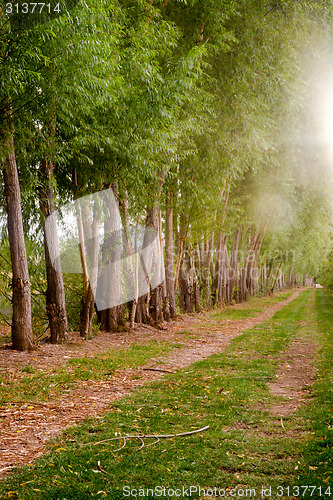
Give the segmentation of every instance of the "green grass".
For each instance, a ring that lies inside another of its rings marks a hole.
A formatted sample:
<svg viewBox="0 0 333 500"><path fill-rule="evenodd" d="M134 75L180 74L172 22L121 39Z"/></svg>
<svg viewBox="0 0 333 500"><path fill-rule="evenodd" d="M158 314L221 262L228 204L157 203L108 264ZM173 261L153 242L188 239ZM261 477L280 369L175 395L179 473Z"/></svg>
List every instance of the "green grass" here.
<svg viewBox="0 0 333 500"><path fill-rule="evenodd" d="M244 303L241 307L236 307L230 306L225 309L221 309L213 310L210 314L211 318L222 319L241 319L251 317L256 317L268 307L274 304L285 300L291 296L293 292L289 291L290 292L280 293L278 295L262 297L261 298L255 297L250 296L248 302Z"/></svg>
<svg viewBox="0 0 333 500"><path fill-rule="evenodd" d="M25 365L21 368L21 370L22 372L27 373L34 373L36 372L36 368L33 365L27 364Z"/></svg>
<svg viewBox="0 0 333 500"><path fill-rule="evenodd" d="M192 340L195 339L200 339L201 337L201 335L192 331L186 330L181 330L183 331L178 331L177 330L176 335L180 337L181 340L188 339Z"/></svg>
<svg viewBox="0 0 333 500"><path fill-rule="evenodd" d="M219 312L211 315L214 317L216 317L221 319L225 318L226 319L241 319L251 317L255 317L259 315L264 309L265 308L246 308L236 309L231 307L226 309L223 313Z"/></svg>
<svg viewBox="0 0 333 500"><path fill-rule="evenodd" d="M311 466L302 473L298 484L316 484L319 482L325 485L333 484L333 294L322 289L318 289L316 295L317 322L322 347L320 351L319 360L319 371L316 383L314 387L315 399L308 412L308 417L311 418L313 437L304 448L303 455L307 461ZM332 497L333 495L333 485L332 487Z"/></svg>
<svg viewBox="0 0 333 500"><path fill-rule="evenodd" d="M146 344L134 344L126 349L108 349L102 354L90 357L71 358L64 366L52 366L49 374L31 364L24 365L19 372L12 371L8 373L0 375L0 404L6 402L31 400L42 401L59 396L65 391L71 391L80 381L93 380L104 380L111 377L116 369L134 368L146 364L149 359L166 353L173 349L182 346L178 343L151 341Z"/></svg>
<svg viewBox="0 0 333 500"><path fill-rule="evenodd" d="M0 334L0 345L10 343L11 341L11 334L9 333L5 334Z"/></svg>
<svg viewBox="0 0 333 500"><path fill-rule="evenodd" d="M305 317L314 307L314 291L306 290L294 301L275 314L271 320L261 324L234 339L223 354L215 355L137 391L111 406L111 411L96 419L89 419L82 424L66 430L64 434L50 444L51 452L37 460L35 467L25 467L0 484L0 498L9 498L30 499L55 499L124 498L123 487L140 488L188 488L192 485L204 488L236 488L240 492L252 488L257 492L252 498L261 499L261 488L272 488L272 499L291 497L286 488L300 483L327 486L328 468L319 462L329 462L330 441L326 423L330 412L331 383L326 375L332 359L331 334L333 326L333 317L324 310L332 304L332 296L321 290L316 304L321 332L317 332L316 323L312 315L307 326L302 323ZM318 379L314 401L282 421L267 411L269 404L280 400L270 394L267 383L275 374L280 362L279 355L295 337L299 340L312 338L323 343L320 371L325 380ZM194 430L209 424L208 431L190 436L161 440L153 446L147 446L153 441L146 439L143 449L140 439L129 440L121 451L122 439L93 446L95 442L124 435L167 434ZM167 493L159 498L177 498ZM307 493L301 498L319 498ZM279 485L284 488L281 496L277 494ZM324 411L318 408L320 402L325 402ZM311 432L316 433L309 444L308 439ZM198 492L192 491L192 498L199 498ZM149 494L146 498L157 498Z"/></svg>

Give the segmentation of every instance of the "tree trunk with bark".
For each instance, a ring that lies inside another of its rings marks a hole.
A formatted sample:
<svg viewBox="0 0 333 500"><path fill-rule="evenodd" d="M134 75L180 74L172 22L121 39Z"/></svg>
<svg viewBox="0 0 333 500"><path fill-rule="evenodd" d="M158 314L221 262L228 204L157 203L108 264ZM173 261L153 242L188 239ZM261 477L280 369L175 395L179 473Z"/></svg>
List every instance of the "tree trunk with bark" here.
<svg viewBox="0 0 333 500"><path fill-rule="evenodd" d="M148 269L153 258L152 264L154 268L152 271L160 276L160 274L164 268L161 228L160 201L162 189L167 171L161 171L158 177L157 194L153 205L147 208L146 229L143 244L143 251L148 259ZM136 308L136 316L137 322L151 323L157 327L164 320L163 311L163 303L165 303L165 289L163 282L159 285L150 290L150 276L146 275L147 287L147 293L146 297L139 297ZM154 248L154 251L150 253L144 252L151 244Z"/></svg>
<svg viewBox="0 0 333 500"><path fill-rule="evenodd" d="M168 192L166 198L166 205L165 228L165 276L166 294L169 305L169 309L171 318L176 318L177 315L175 299L174 265L173 256L174 251L173 232L173 216L172 197L172 193Z"/></svg>
<svg viewBox="0 0 333 500"><path fill-rule="evenodd" d="M220 221L220 229L217 235L216 242L216 246L215 265L212 274L213 278L212 283L214 303L218 305L224 305L226 298L226 271L227 251L226 247L228 238L223 231L227 214L227 208L229 201L229 194L228 180L225 180L225 189L221 193L221 200L223 200Z"/></svg>
<svg viewBox="0 0 333 500"><path fill-rule="evenodd" d="M209 238L205 241L204 246L204 255L202 260L203 264L201 271L202 280L203 300L203 306L207 309L211 308L212 303L210 279L210 276L213 246L214 242L214 231L211 231Z"/></svg>
<svg viewBox="0 0 333 500"><path fill-rule="evenodd" d="M228 299L228 303L231 304L233 300L234 290L237 283L238 277L238 257L239 241L240 231L237 229L234 234L233 247L229 272L229 280Z"/></svg>
<svg viewBox="0 0 333 500"><path fill-rule="evenodd" d="M199 280L197 274L195 263L195 253L193 248L192 247L190 254L190 273L192 284L192 298L193 306L196 312L200 312L201 310L200 299L200 285Z"/></svg>
<svg viewBox="0 0 333 500"><path fill-rule="evenodd" d="M228 286L229 264L229 257L228 253L227 244L229 236L221 233L218 236L217 250L216 254L215 269L215 279L217 283L216 288L216 304L222 306L228 302L227 293Z"/></svg>
<svg viewBox="0 0 333 500"><path fill-rule="evenodd" d="M151 323L156 326L163 321L163 286L160 285L151 290L150 289L149 275L146 275L147 296L141 296L138 300L136 308L136 322L141 323ZM159 252L163 250L160 248L159 227L159 212L158 207L155 206L147 209L146 228L143 245L143 248L148 248L150 244L153 244L153 240L156 239L156 245L159 246ZM151 259L153 259L153 254L147 255L149 263L148 268L150 268Z"/></svg>
<svg viewBox="0 0 333 500"><path fill-rule="evenodd" d="M154 324L157 325L162 322L164 318L163 313L163 283L151 290L149 308L149 314ZM147 209L147 215L146 226L148 229L152 228L156 233L157 250L161 265L163 257L161 245L161 219L159 210L157 206Z"/></svg>
<svg viewBox="0 0 333 500"><path fill-rule="evenodd" d="M101 311L100 315L101 319L101 330L109 332L123 331L125 327L124 311L124 307L121 301L121 266L122 248L124 243L122 238L121 223L119 212L119 196L118 183L116 182L111 186L116 204L116 213L114 213L114 207L107 203L108 216L104 223L104 240L102 250L102 258L104 269L101 269L101 273L105 273L102 277L102 281L106 289L104 290L105 296L111 296L112 301L119 304Z"/></svg>
<svg viewBox="0 0 333 500"><path fill-rule="evenodd" d="M83 227L78 227L79 236L83 235L84 240L79 242L80 247L87 250L87 265L90 269L88 286L83 289L87 291L83 296L80 314L80 336L86 339L92 332L92 323L93 319L95 294L97 285L98 261L98 248L100 208L97 201L95 201L93 209L93 215L91 216L89 207L85 204L77 209L81 212L81 218L78 218L78 225L84 220Z"/></svg>
<svg viewBox="0 0 333 500"><path fill-rule="evenodd" d="M224 253L223 244L223 240L224 236L222 232L219 232L217 236L216 248L215 261L214 280L215 300L215 305L222 306L222 289L221 282L222 284L223 261L223 251ZM200 253L200 246L198 249L198 253Z"/></svg>
<svg viewBox="0 0 333 500"><path fill-rule="evenodd" d="M179 279L179 304L180 308L183 313L192 313L194 308L193 293L193 283L191 279L191 269L190 256L188 250L183 252L180 274Z"/></svg>
<svg viewBox="0 0 333 500"><path fill-rule="evenodd" d="M247 254L247 250L250 244L251 239L248 233L250 226L248 226L242 233L242 241L241 245L243 249L247 249L242 251L240 255L239 270L239 292L238 294L240 303L246 301L248 293L246 285L246 272Z"/></svg>
<svg viewBox="0 0 333 500"><path fill-rule="evenodd" d="M43 160L41 163L42 186L39 192L40 205L43 218L44 244L45 261L47 281L46 300L46 310L50 329L51 343L56 344L62 343L66 341L68 336L68 326L65 299L65 294L61 264L59 258L56 269L51 261L49 249L50 243L55 250L55 254L59 254L59 243L58 239L56 219L52 217L48 219L48 235L46 234L45 221L54 211L54 193L52 184L53 172L53 164L52 160Z"/></svg>
<svg viewBox="0 0 333 500"><path fill-rule="evenodd" d="M182 262L179 280L179 303L181 311L187 313L192 313L193 311L200 312L201 308L200 301L200 287L195 264L195 253L193 247L183 252L182 258Z"/></svg>
<svg viewBox="0 0 333 500"><path fill-rule="evenodd" d="M267 271L266 262L264 262L261 269L261 296L265 296L267 293Z"/></svg>
<svg viewBox="0 0 333 500"><path fill-rule="evenodd" d="M257 273L256 251L256 247L258 243L260 237L259 232L255 229L252 237L250 241L249 247L247 251L246 266L245 265L246 273L246 291L252 295L254 295L256 288L256 283L258 278Z"/></svg>
<svg viewBox="0 0 333 500"><path fill-rule="evenodd" d="M30 283L25 244L22 218L19 180L14 147L13 130L13 126L10 111L10 107L8 104L8 113L5 117L7 130L5 131L4 144L5 152L3 172L7 216L8 236L10 249L12 270L12 306L13 308L11 330L12 336L12 345L13 349L21 351L33 350L34 346L31 319L31 306Z"/></svg>
<svg viewBox="0 0 333 500"><path fill-rule="evenodd" d="M129 289L134 288L134 299L129 302L129 315L130 329L134 330L135 317L138 298L138 264L139 266L138 257L138 250L137 245L140 217L138 214L134 240L134 253L132 256L132 245L130 237L130 221L128 209L128 205L127 192L125 196L121 201L121 205L124 223L124 236L123 238L124 252L127 257L126 261L124 262L124 266L126 265L125 273L126 281L125 286Z"/></svg>
<svg viewBox="0 0 333 500"><path fill-rule="evenodd" d="M135 314L135 322L139 324L148 324L149 322L149 316L147 310L147 305L148 295L144 295L139 297L136 305Z"/></svg>
<svg viewBox="0 0 333 500"><path fill-rule="evenodd" d="M271 289L271 293L273 293L275 289L279 279L281 271L283 264L282 262L281 262L278 269L276 271L276 275L275 275Z"/></svg>
<svg viewBox="0 0 333 500"><path fill-rule="evenodd" d="M263 228L261 232L257 229L254 229L253 235L250 239L247 255L245 270L246 276L246 291L250 293L251 295L255 295L259 293L259 277L258 264L259 256L262 245L267 229L269 221L271 216L271 211L267 217ZM262 215L261 215L258 223L258 227L260 224L260 220L262 219Z"/></svg>

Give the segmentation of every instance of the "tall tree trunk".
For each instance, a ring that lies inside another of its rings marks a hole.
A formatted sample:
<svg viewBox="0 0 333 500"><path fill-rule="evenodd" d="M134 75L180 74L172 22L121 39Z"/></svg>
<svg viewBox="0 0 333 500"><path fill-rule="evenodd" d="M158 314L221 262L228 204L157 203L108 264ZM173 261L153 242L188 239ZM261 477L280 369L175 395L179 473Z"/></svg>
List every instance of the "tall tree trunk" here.
<svg viewBox="0 0 333 500"><path fill-rule="evenodd" d="M162 217L161 210L159 210L159 215L158 236L158 240L160 256L160 261L163 268L164 279L161 285L162 287L162 302L163 300L162 307L163 317L165 321L170 322L171 318L169 298L167 292L166 280L165 275L165 257L163 254L163 247L162 224Z"/></svg>
<svg viewBox="0 0 333 500"><path fill-rule="evenodd" d="M256 248L257 242L260 237L259 232L255 229L252 236L247 253L246 264L245 268L246 270L246 290L253 296L255 289L255 280L257 279L257 275L253 277L253 273L256 272Z"/></svg>
<svg viewBox="0 0 333 500"><path fill-rule="evenodd" d="M205 253L203 261L202 276L203 299L203 303L204 307L209 309L212 304L211 297L210 274L211 267L212 253L214 241L214 231L211 231L209 238L205 242Z"/></svg>
<svg viewBox="0 0 333 500"><path fill-rule="evenodd" d="M137 216L137 221L134 239L134 254L132 259L132 246L130 238L130 221L128 209L128 205L127 192L121 203L124 222L124 227L125 231L123 240L124 250L127 257L125 274L126 276L126 287L130 288L134 286L134 298L129 305L129 315L130 329L134 330L135 317L138 298L138 264L139 266L138 257L138 250L137 245L140 215Z"/></svg>
<svg viewBox="0 0 333 500"><path fill-rule="evenodd" d="M185 313L192 313L194 308L193 291L193 281L191 278L191 260L189 251L184 251L183 253L180 273L179 280L179 303L181 311Z"/></svg>
<svg viewBox="0 0 333 500"><path fill-rule="evenodd" d="M159 285L150 291L149 275L146 275L147 295L141 296L138 300L136 308L136 322L141 323L151 323L156 326L163 321L163 286ZM162 249L160 248L159 229L159 210L157 206L147 208L146 228L143 245L143 248L148 248L157 235L157 243L160 252ZM147 255L148 260L153 258L152 254ZM150 265L148 262L148 267L150 270Z"/></svg>
<svg viewBox="0 0 333 500"><path fill-rule="evenodd" d="M78 230L79 236L84 235L84 241L78 241L82 249L86 248L87 252L87 266L90 267L89 282L86 295L83 296L80 314L80 336L86 339L88 338L92 331L92 323L94 311L94 299L97 285L98 253L99 223L99 212L100 208L97 201L94 202L93 215L91 218L90 210L88 206L79 207L80 210L83 211L84 223L82 228ZM82 217L78 221L78 225L82 221Z"/></svg>
<svg viewBox="0 0 333 500"><path fill-rule="evenodd" d="M137 305L139 298L139 282L138 271L139 267L138 248L138 234L140 218L138 214L135 234L134 249L135 254L133 265L133 270L134 288L135 286L134 293L135 297L132 303L132 306L130 312L130 328L134 330L134 325L136 314Z"/></svg>
<svg viewBox="0 0 333 500"><path fill-rule="evenodd" d="M139 324L148 324L149 322L149 317L147 309L147 306L148 296L146 295L139 297L136 305L135 314L135 322Z"/></svg>
<svg viewBox="0 0 333 500"><path fill-rule="evenodd" d="M226 245L228 237L225 236L224 229L225 222L227 214L227 208L229 201L229 189L228 180L225 180L224 187L225 188L221 193L221 199L223 202L220 220L220 229L217 235L216 241L216 245L215 266L213 280L213 295L215 300L215 304L222 305L224 300L223 293L222 285L223 279L225 272L225 267L226 257L225 253Z"/></svg>
<svg viewBox="0 0 333 500"><path fill-rule="evenodd" d="M103 263L107 268L100 273L107 273L101 278L106 288L105 292L106 296L112 293L115 303L120 302L121 292L121 257L123 242L120 234L121 224L119 213L119 198L118 183L116 182L111 186L113 191L115 201L118 212L113 214L114 207L109 204L108 208L109 216L104 223L104 232L105 236L104 243L102 250ZM108 332L115 332L123 330L125 325L123 304L119 304L101 311L101 329Z"/></svg>
<svg viewBox="0 0 333 500"><path fill-rule="evenodd" d="M262 276L261 281L261 292L262 296L265 296L267 292L267 274L266 261L263 263L261 275Z"/></svg>
<svg viewBox="0 0 333 500"><path fill-rule="evenodd" d="M227 245L228 240L229 236L221 233L218 236L218 240L216 257L215 276L216 281L217 279L216 298L216 304L220 305L220 306L225 304L228 302L227 291L227 287L229 271L229 259Z"/></svg>
<svg viewBox="0 0 333 500"><path fill-rule="evenodd" d="M193 248L192 247L190 254L190 272L192 287L192 300L193 306L196 312L200 312L201 311L200 300L200 286L196 270L195 263L195 253Z"/></svg>
<svg viewBox="0 0 333 500"><path fill-rule="evenodd" d="M178 293L179 305L181 312L193 312L192 289L192 285L190 275L191 268L190 261L189 252L186 246L186 240L189 230L189 223L181 213L179 220L179 228L177 238L177 259L175 277L175 290L176 292L177 283L179 284Z"/></svg>
<svg viewBox="0 0 333 500"><path fill-rule="evenodd" d="M163 321L163 286L162 284L154 288L151 292L149 308L149 314L155 324L157 325ZM158 250L160 253L159 257L162 258L162 252L160 236L160 222L159 211L157 206L147 209L147 217L146 226L149 231L149 228L153 228L157 233L157 242Z"/></svg>
<svg viewBox="0 0 333 500"><path fill-rule="evenodd" d="M78 230L79 249L80 257L81 264L83 272L83 297L87 296L89 285L89 279L86 259L85 252L84 244L85 240L84 233L81 208L79 204L76 204L75 208L76 210L76 214Z"/></svg>
<svg viewBox="0 0 333 500"><path fill-rule="evenodd" d="M229 293L229 281L230 267L230 263L227 245L228 236L225 237L224 250L224 265L223 280L222 284L223 298L224 303L228 303Z"/></svg>
<svg viewBox="0 0 333 500"><path fill-rule="evenodd" d="M273 293L275 288L276 288L276 285L280 276L281 269L283 264L283 262L281 262L278 269L277 270L276 275L273 281L273 283L271 289L271 293Z"/></svg>
<svg viewBox="0 0 333 500"><path fill-rule="evenodd" d="M52 264L49 251L49 247L50 243L59 255L59 244L57 230L56 220L53 216L48 221L48 235L46 232L45 221L54 211L54 193L52 185L53 169L53 164L51 160L43 160L41 164L42 186L39 193L40 201L40 205L43 216L44 246L47 282L46 299L46 309L49 322L51 338L51 343L56 344L62 343L67 340L68 328L65 300L65 293L62 273L60 259L57 263L57 269Z"/></svg>
<svg viewBox="0 0 333 500"><path fill-rule="evenodd" d="M186 238L187 238L189 230L189 222L185 220L181 214L179 217L179 229L177 233L176 247L177 257L175 272L174 287L175 293L176 293L180 272L180 270Z"/></svg>
<svg viewBox="0 0 333 500"><path fill-rule="evenodd" d="M166 176L166 171L161 171L158 178L157 195L154 204L147 208L146 228L143 245L144 249L149 247L152 242L152 239L156 238L156 255L150 255L155 261L155 270L159 274L164 267L163 251L161 233L161 220L159 207L163 184ZM147 276L147 296L139 298L136 309L136 317L139 322L150 322L155 326L156 326L163 321L163 309L164 287L163 283L154 288L150 291L149 276ZM147 303L146 311L144 310Z"/></svg>
<svg viewBox="0 0 333 500"><path fill-rule="evenodd" d="M222 283L223 263L224 249L223 245L224 241L224 236L222 232L219 232L217 236L216 248L215 263L214 283L215 295L215 304L221 307L222 303ZM200 252L200 248L199 246L198 252Z"/></svg>
<svg viewBox="0 0 333 500"><path fill-rule="evenodd" d="M247 253L247 249L250 243L250 239L248 233L250 226L249 226L243 231L242 238L243 239L242 246L243 250L240 255L241 257L239 264L239 303L243 302L247 300L246 274Z"/></svg>
<svg viewBox="0 0 333 500"><path fill-rule="evenodd" d="M259 281L258 264L259 256L262 245L267 229L270 218L272 213L271 210L267 217L263 228L260 234L259 230L255 229L252 237L250 240L249 246L247 254L246 267L246 288L248 292L253 295L257 294L259 289ZM258 224L259 226L263 214L261 214Z"/></svg>
<svg viewBox="0 0 333 500"><path fill-rule="evenodd" d="M31 306L30 283L27 261L22 218L20 190L18 174L15 155L13 135L13 125L9 111L6 117L8 128L4 142L6 153L5 153L3 173L6 203L8 234L12 268L12 305L13 309L11 330L12 334L12 345L13 349L21 351L30 350L34 348L31 320Z"/></svg>
<svg viewBox="0 0 333 500"><path fill-rule="evenodd" d="M236 285L238 277L238 253L239 241L240 231L237 229L234 234L233 249L231 260L231 263L229 271L229 281L228 300L229 304L232 303L235 285Z"/></svg>
<svg viewBox="0 0 333 500"><path fill-rule="evenodd" d="M292 266L289 273L288 287L291 288L295 287L294 286L294 275L293 266Z"/></svg>
<svg viewBox="0 0 333 500"><path fill-rule="evenodd" d="M165 229L165 276L166 292L169 304L169 307L171 318L175 318L177 315L175 299L174 274L174 269L173 254L174 250L173 239L173 216L172 199L172 195L170 191L166 197L166 206Z"/></svg>

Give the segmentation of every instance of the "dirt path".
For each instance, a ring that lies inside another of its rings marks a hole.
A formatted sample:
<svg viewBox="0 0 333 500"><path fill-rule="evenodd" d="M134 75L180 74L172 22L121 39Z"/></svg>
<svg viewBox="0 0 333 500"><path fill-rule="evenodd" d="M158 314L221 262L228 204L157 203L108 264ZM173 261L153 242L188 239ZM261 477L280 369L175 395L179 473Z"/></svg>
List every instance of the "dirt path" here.
<svg viewBox="0 0 333 500"><path fill-rule="evenodd" d="M84 344L80 342L77 336L73 336L70 344L65 346L56 346L46 345L34 353L22 353L6 350L0 351L0 371L17 370L31 361L36 367L48 370L55 364L65 364L69 357L90 356L112 347L124 348L131 344L140 342L145 343L151 340L185 341L179 331L186 329L190 338L186 338L186 346L172 350L169 355L151 360L147 366L136 369L119 370L107 381L88 381L80 384L80 388L73 390L58 400L42 404L32 403L18 403L0 407L0 478L9 472L12 467L29 463L47 451L45 444L48 439L55 436L67 427L81 421L88 416L100 417L108 409L111 403L129 393L135 388L153 380L160 379L165 374L161 370L173 372L216 353L223 352L231 340L243 331L256 325L272 317L274 313L299 296L300 289L286 300L267 307L258 317L239 320L216 320L203 314L186 318L169 325L164 332L141 328L130 334L102 334Z"/></svg>
<svg viewBox="0 0 333 500"><path fill-rule="evenodd" d="M319 344L313 342L313 334L316 330L316 316L313 296L307 304L306 309L305 321L301 321L299 331L297 337L291 344L288 350L280 355L281 364L277 372L275 380L268 384L272 395L284 398L278 403L271 405L269 411L279 417L287 416L293 413L301 406L306 403L309 396L309 392L314 381L316 370L313 363L314 359L319 347Z"/></svg>
<svg viewBox="0 0 333 500"><path fill-rule="evenodd" d="M277 373L277 380L268 384L271 394L285 398L279 403L273 405L269 408L270 412L280 417L289 415L295 411L306 402L306 398L308 391L314 380L314 368L311 361L318 347L316 344L299 342L293 342L290 349L283 358L283 363Z"/></svg>

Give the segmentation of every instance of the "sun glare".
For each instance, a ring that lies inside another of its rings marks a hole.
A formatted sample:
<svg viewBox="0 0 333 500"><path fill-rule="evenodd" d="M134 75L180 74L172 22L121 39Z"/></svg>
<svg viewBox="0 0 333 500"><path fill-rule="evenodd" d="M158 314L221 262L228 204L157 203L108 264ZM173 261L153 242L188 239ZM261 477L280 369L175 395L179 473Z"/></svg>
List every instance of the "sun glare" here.
<svg viewBox="0 0 333 500"><path fill-rule="evenodd" d="M323 132L325 141L331 149L333 146L333 80L332 83L325 91L323 97L323 116L322 120L323 124Z"/></svg>
<svg viewBox="0 0 333 500"><path fill-rule="evenodd" d="M317 114L319 123L318 124L320 128L320 140L328 150L330 156L333 156L333 75L331 74L321 81L317 88L318 98Z"/></svg>

